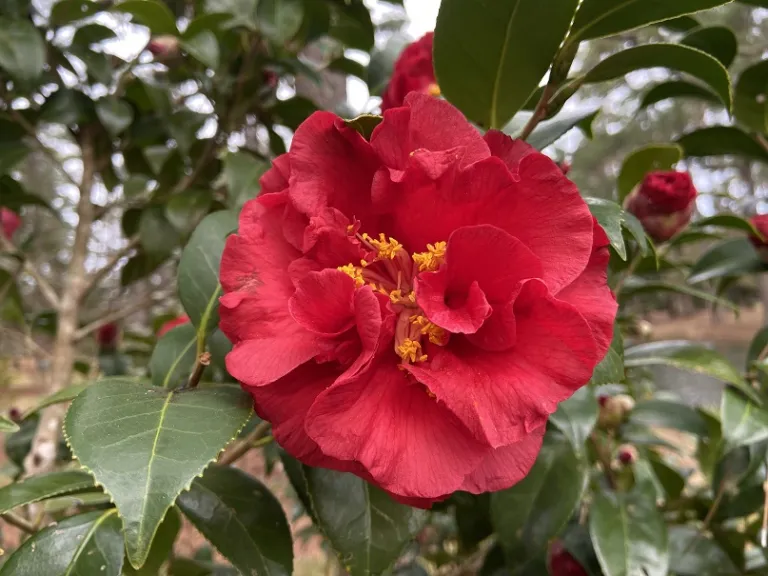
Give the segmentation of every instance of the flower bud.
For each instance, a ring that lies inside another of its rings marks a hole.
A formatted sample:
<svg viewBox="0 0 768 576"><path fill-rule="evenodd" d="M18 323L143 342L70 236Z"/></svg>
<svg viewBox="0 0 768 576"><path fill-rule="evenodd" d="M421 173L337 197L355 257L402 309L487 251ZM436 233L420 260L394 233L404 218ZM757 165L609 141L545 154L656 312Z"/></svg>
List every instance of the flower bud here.
<svg viewBox="0 0 768 576"><path fill-rule="evenodd" d="M619 447L617 453L617 459L620 464L624 466L629 466L633 464L637 461L638 457L638 451L633 445L629 444L624 444Z"/></svg>
<svg viewBox="0 0 768 576"><path fill-rule="evenodd" d="M119 335L119 326L115 323L108 323L97 330L96 339L101 349L113 349L116 347Z"/></svg>
<svg viewBox="0 0 768 576"><path fill-rule="evenodd" d="M176 327L190 322L189 316L184 315L168 321L161 326L157 332L157 337L160 338L172 329Z"/></svg>
<svg viewBox="0 0 768 576"><path fill-rule="evenodd" d="M440 96L440 91L434 71L432 54L433 50L433 33L429 32L420 39L406 46L395 63L390 80L382 95L381 110L385 111L391 108L403 106L405 98L409 92L420 92L434 96Z"/></svg>
<svg viewBox="0 0 768 576"><path fill-rule="evenodd" d="M626 199L624 205L627 210L639 219L648 235L656 242L662 242L668 240L686 227L691 218L695 205L695 200L697 193L689 173L685 172L668 171L666 172L652 172L648 174L640 185Z"/></svg>
<svg viewBox="0 0 768 576"><path fill-rule="evenodd" d="M555 540L551 545L548 552L547 566L550 576L587 576L587 573L581 565L563 545L561 540Z"/></svg>
<svg viewBox="0 0 768 576"><path fill-rule="evenodd" d="M179 53L179 40L175 36L169 35L161 35L152 38L146 48L155 56L156 60L162 62L176 57Z"/></svg>
<svg viewBox="0 0 768 576"><path fill-rule="evenodd" d="M625 420L627 415L634 407L634 401L632 397L624 394L620 394L615 396L609 397L603 402L601 402L598 420L598 425L604 429L610 429L618 427Z"/></svg>
<svg viewBox="0 0 768 576"><path fill-rule="evenodd" d="M20 410L16 407L12 407L8 412L8 416L10 420L17 423L21 422L22 418L22 414Z"/></svg>
<svg viewBox="0 0 768 576"><path fill-rule="evenodd" d="M3 207L0 210L0 228L3 235L6 239L11 240L14 234L21 224L21 218L17 213L7 208Z"/></svg>
<svg viewBox="0 0 768 576"><path fill-rule="evenodd" d="M757 231L761 234L763 238L750 234L749 239L752 244L755 248L762 261L768 263L768 214L753 216L750 220L751 223Z"/></svg>

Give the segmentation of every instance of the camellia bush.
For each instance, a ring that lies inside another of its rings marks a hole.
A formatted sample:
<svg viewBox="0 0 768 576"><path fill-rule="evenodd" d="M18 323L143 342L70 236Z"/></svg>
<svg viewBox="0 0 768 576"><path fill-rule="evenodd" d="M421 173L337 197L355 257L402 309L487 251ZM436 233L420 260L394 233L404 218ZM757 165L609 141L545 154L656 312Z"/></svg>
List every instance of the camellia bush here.
<svg viewBox="0 0 768 576"><path fill-rule="evenodd" d="M714 200L715 215L699 216L697 186L721 160L749 168L768 164L768 68L761 56L736 58L741 38L716 20L727 12L762 23L768 3L762 0L442 0L434 34L406 40L403 2L350 0L64 0L37 3L3 0L0 14L0 339L17 339L35 360L44 394L24 410L4 402L0 423L6 455L0 492L0 576L279 575L297 573L294 540L319 539L330 560L320 573L427 575L682 576L768 575L768 328L755 334L743 367L697 341L648 341L643 312L671 295L734 311L733 292L768 271L768 217ZM601 106L583 107L590 89L642 72L642 108L706 106L710 117L669 141L638 143L615 170L608 198L579 189L554 144L566 136L588 150ZM658 365L705 375L724 383L720 408L696 406L656 387ZM178 542L191 525L210 543L194 551ZM371 98L356 109L345 93L365 81ZM263 480L283 477L292 494L278 498ZM258 479L241 462L257 453L265 465ZM613 38L612 49L595 60L587 51Z"/></svg>

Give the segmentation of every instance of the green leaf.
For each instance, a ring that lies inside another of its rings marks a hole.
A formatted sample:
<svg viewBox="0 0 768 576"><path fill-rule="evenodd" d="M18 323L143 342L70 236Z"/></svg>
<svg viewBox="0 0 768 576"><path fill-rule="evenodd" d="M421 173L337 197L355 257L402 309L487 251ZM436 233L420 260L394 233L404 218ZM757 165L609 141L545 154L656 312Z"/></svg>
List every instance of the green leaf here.
<svg viewBox="0 0 768 576"><path fill-rule="evenodd" d="M303 3L299 0L259 0L257 7L257 21L263 34L272 41L282 44L287 42L295 36L301 27L303 15Z"/></svg>
<svg viewBox="0 0 768 576"><path fill-rule="evenodd" d="M342 56L332 61L327 65L326 70L338 72L345 75L357 77L364 81L367 79L367 70L363 65L355 61Z"/></svg>
<svg viewBox="0 0 768 576"><path fill-rule="evenodd" d="M742 573L733 563L726 553L712 540L694 526L671 526L669 530L669 545L670 571L679 576L737 576Z"/></svg>
<svg viewBox="0 0 768 576"><path fill-rule="evenodd" d="M80 26L77 29L72 40L73 44L81 44L87 46L94 44L98 44L106 40L112 39L116 37L115 31L103 25L93 23Z"/></svg>
<svg viewBox="0 0 768 576"><path fill-rule="evenodd" d="M723 394L721 402L721 417L723 434L730 447L744 446L756 443L768 438L768 411L748 400L732 389L726 388Z"/></svg>
<svg viewBox="0 0 768 576"><path fill-rule="evenodd" d="M175 228L181 232L189 232L199 224L201 220L209 211L212 201L212 195L210 190L192 189L173 195L168 201L165 207L165 215L167 219Z"/></svg>
<svg viewBox="0 0 768 576"><path fill-rule="evenodd" d="M41 34L29 20L16 20L0 17L0 67L6 70L9 74L20 82L25 84L34 81L42 74L46 60L46 48Z"/></svg>
<svg viewBox="0 0 768 576"><path fill-rule="evenodd" d="M570 441L575 452L579 455L583 455L586 441L591 433L597 420L599 408L597 401L591 388L585 386L574 393L572 397L565 401L560 403L556 412L551 415L549 421L561 431Z"/></svg>
<svg viewBox="0 0 768 576"><path fill-rule="evenodd" d="M169 254L180 242L180 235L167 219L164 206L160 205L152 205L142 210L139 226L139 235L142 247L147 253L157 255Z"/></svg>
<svg viewBox="0 0 768 576"><path fill-rule="evenodd" d="M744 275L759 271L763 268L761 261L748 239L742 237L726 240L716 244L707 250L691 268L688 283L695 284L709 280L733 276Z"/></svg>
<svg viewBox="0 0 768 576"><path fill-rule="evenodd" d="M261 176L270 167L266 162L246 152L228 153L223 159L224 167L224 173L227 184L229 201L232 207L241 207L248 199L255 198L260 190L258 181Z"/></svg>
<svg viewBox="0 0 768 576"><path fill-rule="evenodd" d="M624 345L622 335L618 325L615 324L611 345L602 361L596 366L589 384L595 386L601 386L607 384L620 382L624 380L624 365L623 361L624 351Z"/></svg>
<svg viewBox="0 0 768 576"><path fill-rule="evenodd" d="M675 44L656 43L636 46L614 54L604 59L588 72L584 78L584 83L597 83L617 79L632 71L650 68L662 67L692 75L711 87L729 110L732 104L731 86L728 72L717 59L702 51L687 46Z"/></svg>
<svg viewBox="0 0 768 576"><path fill-rule="evenodd" d="M219 44L215 34L209 30L202 30L193 36L186 38L180 42L181 47L193 57L207 67L216 70L219 65L220 57Z"/></svg>
<svg viewBox="0 0 768 576"><path fill-rule="evenodd" d="M622 230L625 228L630 232L637 242L641 252L645 256L648 252L648 244L646 236L641 224L633 215L625 211L615 202L599 198L584 198L592 214L603 228L612 246L622 260L627 261L627 251Z"/></svg>
<svg viewBox="0 0 768 576"><path fill-rule="evenodd" d="M64 424L66 438L77 460L92 473L96 480L113 499L123 520L127 553L132 565L139 569L146 560L155 532L173 502L240 431L252 414L252 402L249 395L235 386L216 386L183 390L170 390L136 384L128 380L115 378L90 387L74 400L67 413Z"/></svg>
<svg viewBox="0 0 768 576"><path fill-rule="evenodd" d="M663 82L656 85L646 92L641 101L639 108L643 109L649 106L671 98L690 98L702 100L710 104L720 104L719 97L706 88L686 81L678 80Z"/></svg>
<svg viewBox="0 0 768 576"><path fill-rule="evenodd" d="M520 566L545 551L549 541L558 535L572 515L580 502L588 480L587 471L573 450L573 446L562 436L550 433L545 436L544 444L532 469L524 479L511 488L491 494L491 518L500 542L510 564Z"/></svg>
<svg viewBox="0 0 768 576"><path fill-rule="evenodd" d="M280 503L262 483L235 468L214 466L208 468L201 478L195 480L190 489L179 496L177 504L187 517L204 536L243 574L291 575L293 571L293 554L291 533Z"/></svg>
<svg viewBox="0 0 768 576"><path fill-rule="evenodd" d="M0 142L0 175L6 174L15 168L21 161L25 159L30 150L26 144L20 141L16 142Z"/></svg>
<svg viewBox="0 0 768 576"><path fill-rule="evenodd" d="M639 182L640 183L648 172L670 169L681 160L684 151L680 146L673 144L651 144L635 150L625 158L617 181L618 199L621 204Z"/></svg>
<svg viewBox="0 0 768 576"><path fill-rule="evenodd" d="M655 476L662 488L665 496L667 500L674 500L680 497L685 487L686 481L684 477L675 469L670 466L652 451L648 456L648 461Z"/></svg>
<svg viewBox="0 0 768 576"><path fill-rule="evenodd" d="M301 123L302 123L313 113L318 110L317 106L310 100L301 96L294 96L294 97L276 102L271 110L275 117L276 123L281 124L290 128L295 131Z"/></svg>
<svg viewBox="0 0 768 576"><path fill-rule="evenodd" d="M164 3L158 0L126 0L114 6L112 10L133 15L133 21L149 28L153 35L178 35L175 18L173 14Z"/></svg>
<svg viewBox="0 0 768 576"><path fill-rule="evenodd" d="M369 10L361 0L351 0L344 3L337 3L329 4L331 11L330 27L328 31L328 35L344 44L347 48L358 49L369 53L374 45L374 28Z"/></svg>
<svg viewBox="0 0 768 576"><path fill-rule="evenodd" d="M61 0L54 3L51 9L50 19L50 23L55 26L61 26L68 23L86 18L103 9L98 3L92 0Z"/></svg>
<svg viewBox="0 0 768 576"><path fill-rule="evenodd" d="M363 114L345 122L346 125L356 130L365 140L370 140L373 131L381 122L383 118L377 115Z"/></svg>
<svg viewBox="0 0 768 576"><path fill-rule="evenodd" d="M187 323L172 329L159 339L153 351L149 364L149 368L153 385L168 388L176 388L185 384L193 369L197 356L196 345L198 337L195 327L191 324Z"/></svg>
<svg viewBox="0 0 768 576"><path fill-rule="evenodd" d="M351 474L303 466L303 483L299 488L309 495L316 524L322 531L340 558L344 569L352 576L370 576L385 572L399 556L405 544L411 540L421 528L426 518L426 512L396 502L382 490Z"/></svg>
<svg viewBox="0 0 768 576"><path fill-rule="evenodd" d="M666 576L669 559L666 524L656 508L655 493L647 494L637 489L632 493L626 494L598 491L594 496L590 516L590 532L600 565L606 576Z"/></svg>
<svg viewBox="0 0 768 576"><path fill-rule="evenodd" d="M739 156L768 163L768 152L751 136L739 128L730 126L714 126L712 127L704 128L690 132L678 138L677 143L683 147L686 157L704 157L730 155Z"/></svg>
<svg viewBox="0 0 768 576"><path fill-rule="evenodd" d="M685 45L698 49L711 55L720 61L724 67L728 68L733 63L738 51L738 42L736 36L732 30L725 26L711 26L709 27L701 27L690 32L683 37L680 42Z"/></svg>
<svg viewBox="0 0 768 576"><path fill-rule="evenodd" d="M367 71L367 83L371 95L380 95L386 87L393 70L394 64L404 48L409 44L409 39L401 34L394 34L386 43L382 49L375 49L371 52L371 56Z"/></svg>
<svg viewBox="0 0 768 576"><path fill-rule="evenodd" d="M97 511L71 517L48 527L29 538L0 568L0 576L87 575L120 576L123 563L123 541L120 529L120 521L115 508Z"/></svg>
<svg viewBox="0 0 768 576"><path fill-rule="evenodd" d="M118 135L131 125L133 121L134 115L132 107L126 102L113 98L103 98L96 102L95 109L98 117L102 124L113 137Z"/></svg>
<svg viewBox="0 0 768 576"><path fill-rule="evenodd" d="M121 286L127 286L146 277L152 273L161 265L165 262L168 256L167 254L149 254L139 248L135 256L129 259L127 263L121 270Z"/></svg>
<svg viewBox="0 0 768 576"><path fill-rule="evenodd" d="M655 281L635 276L631 276L625 281L621 295L621 302L627 298L641 294L645 294L665 292L672 292L689 296L705 301L724 306L738 313L739 306L730 301L705 291L694 288L684 284L675 284L671 282L663 281Z"/></svg>
<svg viewBox="0 0 768 576"><path fill-rule="evenodd" d="M756 361L764 359L768 350L768 326L765 326L758 331L753 338L750 344L746 359L746 367L749 371Z"/></svg>
<svg viewBox="0 0 768 576"><path fill-rule="evenodd" d="M219 268L226 237L237 229L237 214L231 211L221 211L208 215L196 228L182 254L178 274L179 297L186 312L195 326L204 332L209 331L217 325L218 319Z"/></svg>
<svg viewBox="0 0 768 576"><path fill-rule="evenodd" d="M434 65L441 92L470 119L482 127L500 129L520 110L537 87L549 68L568 30L578 4L578 0L496 0L483 2L462 0L443 0L439 11L434 41ZM473 38L472 42L457 41L457 38Z"/></svg>
<svg viewBox="0 0 768 576"><path fill-rule="evenodd" d="M626 368L641 367L655 365L665 365L695 373L700 373L731 384L758 402L761 402L749 385L742 377L738 370L721 354L703 345L687 341L660 341L635 346L626 350L624 359Z"/></svg>
<svg viewBox="0 0 768 576"><path fill-rule="evenodd" d="M18 431L20 427L16 423L1 415L0 416L0 432L8 432L13 433Z"/></svg>
<svg viewBox="0 0 768 576"><path fill-rule="evenodd" d="M554 143L572 129L591 125L599 112L600 108L587 111L561 112L552 118L539 123L527 139L527 142L536 149L541 150ZM526 117L530 117L530 113L526 113Z"/></svg>
<svg viewBox="0 0 768 576"><path fill-rule="evenodd" d="M719 214L714 216L695 221L689 226L692 228L719 227L724 229L745 232L749 234L757 235L757 231L749 220L734 214Z"/></svg>
<svg viewBox="0 0 768 576"><path fill-rule="evenodd" d="M669 400L654 399L639 401L630 414L630 422L651 427L669 428L699 436L707 436L709 432L707 425L699 412L687 405Z"/></svg>
<svg viewBox="0 0 768 576"><path fill-rule="evenodd" d="M164 519L158 528L150 549L149 554L145 563L141 568L137 570L128 564L123 566L123 576L158 576L161 572L161 567L172 553L175 540L181 528L181 519L177 509L172 507L168 511Z"/></svg>
<svg viewBox="0 0 768 576"><path fill-rule="evenodd" d="M605 37L671 19L705 10L728 3L731 0L677 0L670 2L663 0L583 0L574 21L568 42L572 42Z"/></svg>
<svg viewBox="0 0 768 576"><path fill-rule="evenodd" d="M763 134L768 132L768 60L763 60L743 70L735 86L734 114L738 123L753 131Z"/></svg>
<svg viewBox="0 0 768 576"><path fill-rule="evenodd" d="M7 512L19 506L26 505L57 496L85 491L94 488L94 481L92 476L86 472L77 470L67 470L39 475L30 477L23 481L10 484L0 489L0 514Z"/></svg>
<svg viewBox="0 0 768 576"><path fill-rule="evenodd" d="M231 567L207 561L180 557L172 558L169 568L169 576L241 576L240 572Z"/></svg>

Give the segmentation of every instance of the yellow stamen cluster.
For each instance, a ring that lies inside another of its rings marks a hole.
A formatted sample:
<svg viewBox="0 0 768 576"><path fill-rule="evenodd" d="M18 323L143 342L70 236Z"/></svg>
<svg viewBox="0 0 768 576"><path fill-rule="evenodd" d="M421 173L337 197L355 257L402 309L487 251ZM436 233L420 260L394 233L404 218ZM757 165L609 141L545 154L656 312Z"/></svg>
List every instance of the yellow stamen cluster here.
<svg viewBox="0 0 768 576"><path fill-rule="evenodd" d="M445 330L431 322L426 317L419 315L414 315L409 318L410 322L419 327L421 335L427 335L430 342L437 345L446 345L448 334Z"/></svg>
<svg viewBox="0 0 768 576"><path fill-rule="evenodd" d="M413 363L418 362L422 362L427 360L427 355L423 354L420 342L407 338L395 349L397 353L404 361L408 361Z"/></svg>
<svg viewBox="0 0 768 576"><path fill-rule="evenodd" d="M427 94L431 95L436 97L441 95L441 90L438 84L436 83L431 83L427 88Z"/></svg>
<svg viewBox="0 0 768 576"><path fill-rule="evenodd" d="M404 247L398 241L393 238L388 238L381 232L378 240L374 239L365 232L362 236L363 240L375 248L378 252L378 258L393 260L397 255L397 253Z"/></svg>
<svg viewBox="0 0 768 576"><path fill-rule="evenodd" d="M437 242L436 244L427 244L428 252L416 253L412 255L413 260L418 266L420 271L436 271L444 261L447 246L447 242Z"/></svg>
<svg viewBox="0 0 768 576"><path fill-rule="evenodd" d="M357 267L351 264L348 264L343 266L339 266L338 269L343 272L349 276L354 280L357 287L362 287L366 283L363 277L362 271L362 267Z"/></svg>

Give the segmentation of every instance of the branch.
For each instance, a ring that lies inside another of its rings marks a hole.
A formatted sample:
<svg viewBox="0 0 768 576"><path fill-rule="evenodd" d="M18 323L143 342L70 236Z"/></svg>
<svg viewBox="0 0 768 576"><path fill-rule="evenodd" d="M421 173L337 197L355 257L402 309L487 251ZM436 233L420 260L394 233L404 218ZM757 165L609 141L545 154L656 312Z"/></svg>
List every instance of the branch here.
<svg viewBox="0 0 768 576"><path fill-rule="evenodd" d="M518 138L522 140L527 140L535 128L546 116L550 98L555 90L555 85L551 82L546 85L543 91L540 99L531 117L523 129Z"/></svg>
<svg viewBox="0 0 768 576"><path fill-rule="evenodd" d="M126 246L115 252L105 265L91 276L87 281L83 291L82 298L85 298L98 284L104 277L108 275L113 268L118 264L120 260L128 255L139 243L139 236L135 236L130 238Z"/></svg>
<svg viewBox="0 0 768 576"><path fill-rule="evenodd" d="M58 295L51 285L28 259L24 259L22 265L22 270L31 276L36 282L41 293L45 299L54 309L58 309L60 303ZM13 253L19 253L18 249L0 233L0 247L5 251Z"/></svg>
<svg viewBox="0 0 768 576"><path fill-rule="evenodd" d="M253 448L255 443L263 437L271 426L269 422L263 421L256 426L247 436L236 443L228 450L223 453L219 459L218 464L223 465L229 465L235 462Z"/></svg>
<svg viewBox="0 0 768 576"><path fill-rule="evenodd" d="M189 378L188 383L188 388L196 388L206 367L210 365L211 359L211 354L208 352L204 352L198 356L198 357L193 371Z"/></svg>
<svg viewBox="0 0 768 576"><path fill-rule="evenodd" d="M49 157L62 174L76 187L80 188L81 183L77 182L63 167L60 160L54 151L47 146L39 139L35 126L31 124L16 110L11 110L12 117L27 133L32 139L39 150Z"/></svg>
<svg viewBox="0 0 768 576"><path fill-rule="evenodd" d="M108 313L100 318L91 322L80 328L74 334L74 341L79 342L93 332L110 323L118 321L123 319L154 304L154 296L151 294L132 305L113 312Z"/></svg>
<svg viewBox="0 0 768 576"><path fill-rule="evenodd" d="M6 512L1 515L0 516L4 521L13 526L29 534L35 534L36 532L35 527L31 523L24 519L10 512Z"/></svg>

